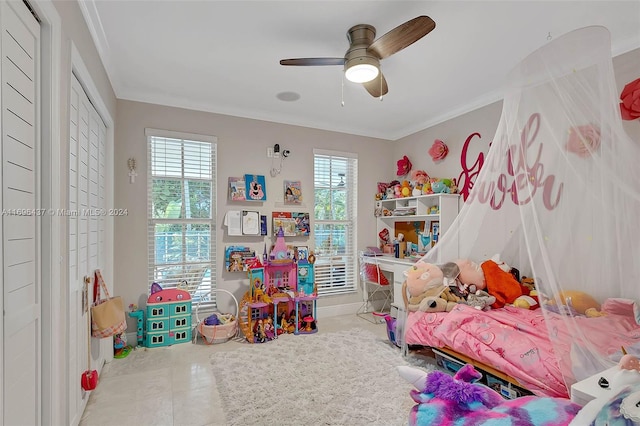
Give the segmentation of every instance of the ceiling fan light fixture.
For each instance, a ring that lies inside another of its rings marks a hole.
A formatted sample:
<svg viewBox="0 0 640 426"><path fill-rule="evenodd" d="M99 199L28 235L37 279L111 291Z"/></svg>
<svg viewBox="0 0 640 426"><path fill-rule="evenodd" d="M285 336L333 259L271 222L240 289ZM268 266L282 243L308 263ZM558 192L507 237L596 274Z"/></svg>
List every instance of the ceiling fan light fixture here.
<svg viewBox="0 0 640 426"><path fill-rule="evenodd" d="M355 83L363 83L368 82L376 78L380 72L378 67L379 63L375 58L367 57L361 57L348 61L345 65L345 75L348 80Z"/></svg>

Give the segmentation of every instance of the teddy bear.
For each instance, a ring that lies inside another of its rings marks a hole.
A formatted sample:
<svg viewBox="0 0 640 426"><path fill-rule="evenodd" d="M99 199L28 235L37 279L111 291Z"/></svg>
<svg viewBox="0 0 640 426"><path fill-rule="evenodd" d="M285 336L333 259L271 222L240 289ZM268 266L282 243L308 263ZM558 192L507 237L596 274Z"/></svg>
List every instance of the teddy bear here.
<svg viewBox="0 0 640 426"><path fill-rule="evenodd" d="M447 286L440 295L440 297L444 299L445 301L450 302L457 303L461 301L462 299L455 294L450 286Z"/></svg>
<svg viewBox="0 0 640 426"><path fill-rule="evenodd" d="M456 303L448 301L440 297L434 297L430 296L423 299L420 303L418 307L417 311L424 312L449 312L455 307Z"/></svg>
<svg viewBox="0 0 640 426"><path fill-rule="evenodd" d="M421 301L427 297L438 297L445 288L443 282L444 276L441 270L438 266L420 260L410 268L403 272L406 278L403 287L403 297L408 310L413 311L417 310Z"/></svg>

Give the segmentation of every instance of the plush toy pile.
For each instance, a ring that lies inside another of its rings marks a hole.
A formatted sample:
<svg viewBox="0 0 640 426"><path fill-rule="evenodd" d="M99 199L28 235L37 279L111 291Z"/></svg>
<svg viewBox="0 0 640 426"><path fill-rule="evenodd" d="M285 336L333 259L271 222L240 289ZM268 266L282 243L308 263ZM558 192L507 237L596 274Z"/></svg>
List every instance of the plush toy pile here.
<svg viewBox="0 0 640 426"><path fill-rule="evenodd" d="M412 367L402 366L398 367L399 374L417 389L410 391L411 398L417 403L409 415L409 425L432 425L489 426L493 425L508 426L553 426L568 425L579 411L581 407L567 399L535 396L526 396L506 401L495 390L475 382L482 376L470 364L466 364L453 377L440 371L426 372Z"/></svg>
<svg viewBox="0 0 640 426"><path fill-rule="evenodd" d="M538 294L533 279L524 276L521 278L518 270L509 266L496 255L490 259L479 263L466 258L438 265L427 263L421 260L404 272L405 278L403 293L408 312L450 312L457 303L466 304L480 310L496 309L508 305L531 310L544 306L547 310L561 314L578 315L593 317L607 315L601 309L601 305L592 296L580 291L562 291L552 299Z"/></svg>

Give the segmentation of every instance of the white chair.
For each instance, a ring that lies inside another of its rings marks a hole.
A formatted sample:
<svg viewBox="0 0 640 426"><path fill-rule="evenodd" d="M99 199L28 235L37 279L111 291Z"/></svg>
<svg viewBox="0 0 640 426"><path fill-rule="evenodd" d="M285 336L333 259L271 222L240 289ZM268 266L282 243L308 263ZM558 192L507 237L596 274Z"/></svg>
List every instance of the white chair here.
<svg viewBox="0 0 640 426"><path fill-rule="evenodd" d="M359 256L360 266L360 281L363 293L363 303L357 312L358 316L372 323L380 323L384 322L384 314L390 312L392 297L393 299L393 288L391 283L380 268L377 257L366 251L362 251Z"/></svg>

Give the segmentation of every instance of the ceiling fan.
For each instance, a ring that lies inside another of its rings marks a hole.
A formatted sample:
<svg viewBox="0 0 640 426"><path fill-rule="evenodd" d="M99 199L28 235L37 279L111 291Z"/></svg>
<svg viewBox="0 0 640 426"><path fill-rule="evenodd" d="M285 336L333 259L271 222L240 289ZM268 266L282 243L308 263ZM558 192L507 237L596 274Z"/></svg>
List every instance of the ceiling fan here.
<svg viewBox="0 0 640 426"><path fill-rule="evenodd" d="M350 45L343 58L307 58L285 59L280 60L280 65L291 66L312 66L343 65L346 78L350 81L363 84L365 88L372 96L377 97L385 95L388 91L388 86L385 78L380 69L380 61L409 46L425 36L435 28L435 23L429 16L418 16L398 26L374 41L376 30L373 26L366 24L355 25L348 30L347 35Z"/></svg>

